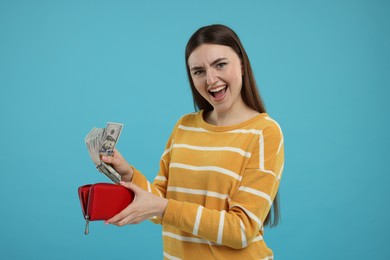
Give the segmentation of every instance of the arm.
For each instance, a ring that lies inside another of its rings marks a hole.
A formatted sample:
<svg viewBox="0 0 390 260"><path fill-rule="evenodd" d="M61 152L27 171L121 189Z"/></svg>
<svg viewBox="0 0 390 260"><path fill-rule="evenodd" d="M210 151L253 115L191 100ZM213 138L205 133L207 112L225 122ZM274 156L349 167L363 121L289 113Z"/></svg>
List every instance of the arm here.
<svg viewBox="0 0 390 260"><path fill-rule="evenodd" d="M115 169L121 176L121 181L126 182L132 182L142 188L152 193L161 197L165 197L166 192L169 166L170 156L169 152L172 144L176 129L180 122L180 119L176 124L176 125L167 143L163 154L160 160L160 168L159 172L154 181L154 185L150 183L142 173L128 163L116 148L112 157L108 156L102 156L102 160L107 163L112 164Z"/></svg>
<svg viewBox="0 0 390 260"><path fill-rule="evenodd" d="M136 224L148 219L157 224L160 224L167 205L168 200L165 198L166 182L162 182L163 185L154 185L149 182L144 175L134 168L130 166L132 173L131 182L121 182L120 184L133 191L135 195L133 202L122 211L104 223L109 224L113 224L119 226L123 226L129 224ZM158 176L164 176L160 174L167 172L165 167L162 167ZM164 159L160 164L164 165Z"/></svg>
<svg viewBox="0 0 390 260"><path fill-rule="evenodd" d="M143 174L129 164L127 162L117 150L115 152L113 157L103 157L102 160L113 165L116 170L121 174L121 184L135 193L135 199L127 208L112 218L106 221L106 224L112 224L120 226L139 223L144 220L149 219L157 224L161 224L161 219L165 211L168 200L165 197L167 185L168 173L170 156L169 151L170 151L175 130L174 130L168 141L164 152L160 161L160 169L159 173L155 179L155 184L151 184Z"/></svg>

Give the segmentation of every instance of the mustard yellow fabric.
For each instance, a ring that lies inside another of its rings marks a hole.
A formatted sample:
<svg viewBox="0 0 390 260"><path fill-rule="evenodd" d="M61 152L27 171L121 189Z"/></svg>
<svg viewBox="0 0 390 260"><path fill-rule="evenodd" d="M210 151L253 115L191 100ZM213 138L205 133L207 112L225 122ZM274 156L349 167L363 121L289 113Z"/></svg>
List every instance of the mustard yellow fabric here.
<svg viewBox="0 0 390 260"><path fill-rule="evenodd" d="M168 141L160 162L160 171L152 184L136 169L132 182L155 194L169 199L165 214L162 219L152 220L163 225L164 259L273 259L273 251L265 245L263 223L269 211L278 189L284 163L284 144L282 132L278 124L265 113L239 124L231 126L216 126L208 124L203 120L203 111L183 116L176 125Z"/></svg>

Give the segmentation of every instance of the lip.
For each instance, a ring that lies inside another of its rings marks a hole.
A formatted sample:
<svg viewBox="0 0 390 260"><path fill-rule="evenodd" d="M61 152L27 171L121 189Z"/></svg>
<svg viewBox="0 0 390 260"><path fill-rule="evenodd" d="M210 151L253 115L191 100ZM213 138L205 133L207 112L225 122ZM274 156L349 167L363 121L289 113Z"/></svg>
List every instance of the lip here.
<svg viewBox="0 0 390 260"><path fill-rule="evenodd" d="M226 97L228 90L229 86L227 84L223 84L223 85L216 86L208 89L208 91L207 91L210 97L213 102L220 102ZM218 97L218 98L215 97L209 92L210 90L219 88L221 87L225 87L225 89L223 95Z"/></svg>
<svg viewBox="0 0 390 260"><path fill-rule="evenodd" d="M226 87L228 85L226 84L219 84L221 85L216 85L212 87L208 87L207 90L208 91L214 90L222 87Z"/></svg>

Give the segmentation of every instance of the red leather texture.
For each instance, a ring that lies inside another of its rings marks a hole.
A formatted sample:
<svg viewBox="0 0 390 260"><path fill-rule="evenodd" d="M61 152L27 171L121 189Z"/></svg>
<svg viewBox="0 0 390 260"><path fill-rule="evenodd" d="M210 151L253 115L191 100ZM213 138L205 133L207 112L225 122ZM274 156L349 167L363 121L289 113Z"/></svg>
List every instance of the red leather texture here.
<svg viewBox="0 0 390 260"><path fill-rule="evenodd" d="M107 220L123 210L125 208L133 201L134 197L134 193L130 190L120 185L107 183L98 183L96 184L90 184L79 187L78 192L80 201L84 216L84 218L91 220L89 221L98 220Z"/></svg>

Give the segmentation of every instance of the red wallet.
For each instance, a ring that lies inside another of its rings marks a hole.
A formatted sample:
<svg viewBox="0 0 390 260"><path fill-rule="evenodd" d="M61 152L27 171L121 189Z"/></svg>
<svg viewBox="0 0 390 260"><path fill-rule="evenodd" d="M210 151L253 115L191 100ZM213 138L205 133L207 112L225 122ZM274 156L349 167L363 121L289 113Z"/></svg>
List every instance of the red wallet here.
<svg viewBox="0 0 390 260"><path fill-rule="evenodd" d="M133 201L134 197L134 193L130 190L122 186L117 184L103 183L97 183L95 184L90 184L82 186L78 188L78 192L83 214L86 221L85 232L86 236L89 232L89 221L102 220L107 220L114 216L120 212L124 209Z"/></svg>

